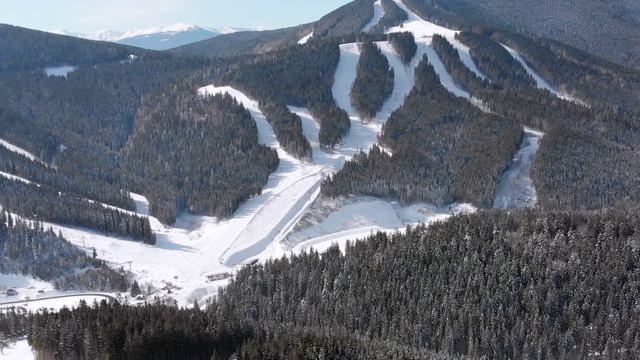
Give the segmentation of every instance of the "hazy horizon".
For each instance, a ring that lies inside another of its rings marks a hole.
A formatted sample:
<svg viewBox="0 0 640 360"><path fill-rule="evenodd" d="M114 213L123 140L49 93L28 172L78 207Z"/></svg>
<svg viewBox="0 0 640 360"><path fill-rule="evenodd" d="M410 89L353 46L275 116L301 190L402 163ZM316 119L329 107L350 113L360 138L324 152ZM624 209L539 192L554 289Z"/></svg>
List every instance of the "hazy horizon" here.
<svg viewBox="0 0 640 360"><path fill-rule="evenodd" d="M139 0L135 1L113 0L108 2L91 0L67 0L63 3L39 0L26 2L22 0L0 0L0 6L3 10L0 14L0 23L46 31L63 29L70 32L91 33L104 30L121 31L169 26L179 23L185 23L214 28L227 26L247 28L263 27L269 29L289 27L314 21L343 5L351 0L331 0L308 2L288 0L271 1L257 0L238 0L233 2L217 0Z"/></svg>

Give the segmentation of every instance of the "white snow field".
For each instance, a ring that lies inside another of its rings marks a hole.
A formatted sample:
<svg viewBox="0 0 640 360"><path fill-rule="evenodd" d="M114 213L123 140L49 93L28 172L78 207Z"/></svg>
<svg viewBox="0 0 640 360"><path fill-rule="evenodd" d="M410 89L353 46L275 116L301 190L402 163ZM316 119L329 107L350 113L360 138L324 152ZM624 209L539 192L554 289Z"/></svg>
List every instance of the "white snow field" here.
<svg viewBox="0 0 640 360"><path fill-rule="evenodd" d="M58 76L67 77L67 75L71 72L75 70L75 67L71 66L62 66L58 67L55 67L45 68L44 71L47 76Z"/></svg>
<svg viewBox="0 0 640 360"><path fill-rule="evenodd" d="M312 32L302 38L298 41L298 44L302 45L305 44L313 37L314 33L313 30Z"/></svg>
<svg viewBox="0 0 640 360"><path fill-rule="evenodd" d="M516 153L508 171L503 174L497 186L493 208L504 209L520 207L534 207L537 203L537 196L536 191L529 174L529 170L539 146L539 142L544 135L542 132L536 131L531 129L525 128L522 142L520 150Z"/></svg>
<svg viewBox="0 0 640 360"><path fill-rule="evenodd" d="M0 353L0 357L4 360L16 360L35 359L35 354L29 345L26 339L23 339L11 344Z"/></svg>

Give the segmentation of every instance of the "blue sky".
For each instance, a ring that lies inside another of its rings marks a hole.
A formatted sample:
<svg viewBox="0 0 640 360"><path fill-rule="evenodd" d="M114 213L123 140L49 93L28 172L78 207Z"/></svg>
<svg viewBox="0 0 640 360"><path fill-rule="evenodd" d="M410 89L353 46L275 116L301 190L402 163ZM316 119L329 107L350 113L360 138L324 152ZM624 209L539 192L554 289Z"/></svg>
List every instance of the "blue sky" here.
<svg viewBox="0 0 640 360"><path fill-rule="evenodd" d="M351 1L349 0L131 0L0 0L0 23L15 25L40 30L48 30L63 29L74 32L93 32L101 30L119 30L142 29L159 26L166 26L178 23L190 23L195 25L216 27L229 26L254 28L260 26L264 26L270 29L293 26L314 21L331 11Z"/></svg>

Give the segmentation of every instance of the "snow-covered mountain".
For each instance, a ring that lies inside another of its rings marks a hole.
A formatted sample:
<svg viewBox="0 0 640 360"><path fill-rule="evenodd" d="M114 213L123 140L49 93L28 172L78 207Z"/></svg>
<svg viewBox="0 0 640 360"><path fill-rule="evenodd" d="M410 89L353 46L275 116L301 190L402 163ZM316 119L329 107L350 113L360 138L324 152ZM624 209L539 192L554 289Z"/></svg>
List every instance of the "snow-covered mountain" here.
<svg viewBox="0 0 640 360"><path fill-rule="evenodd" d="M156 27L142 30L116 31L106 30L93 33L81 33L71 32L61 29L51 31L52 33L76 37L86 39L112 42L139 47L152 50L165 50L184 45L212 38L220 35L233 33L241 31L254 30L245 28L225 27L216 28L202 27L190 24L179 23L168 27Z"/></svg>

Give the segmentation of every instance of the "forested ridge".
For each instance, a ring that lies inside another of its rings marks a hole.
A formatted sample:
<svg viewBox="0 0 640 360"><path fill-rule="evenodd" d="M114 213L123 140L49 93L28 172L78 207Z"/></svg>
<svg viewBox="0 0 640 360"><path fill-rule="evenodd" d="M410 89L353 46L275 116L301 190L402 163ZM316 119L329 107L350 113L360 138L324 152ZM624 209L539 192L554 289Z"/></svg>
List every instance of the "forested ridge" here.
<svg viewBox="0 0 640 360"><path fill-rule="evenodd" d="M640 15L640 4L633 0L622 0L612 4L605 4L596 0L587 0L577 3L570 0L545 0L534 2L518 0L508 2L496 0L404 0L403 2L413 11L421 17L449 28L462 29L471 29L486 26L503 28L533 36L543 37L559 41L596 55L636 69L640 66L640 25L637 20Z"/></svg>
<svg viewBox="0 0 640 360"><path fill-rule="evenodd" d="M97 352L113 358L176 358L180 357L226 359L233 352L239 359L290 358L442 358L583 358L600 354L607 358L632 358L640 356L639 315L637 303L639 251L638 238L640 219L637 213L612 211L607 213L514 211L458 215L429 227L421 226L393 234L377 233L365 240L348 244L344 253L334 246L321 255L313 251L267 262L263 265L246 266L206 309L174 309L161 306L125 307L103 303L55 313L46 312L30 315L29 342L41 354L58 352L69 358Z"/></svg>
<svg viewBox="0 0 640 360"><path fill-rule="evenodd" d="M534 79L529 75L521 64L509 54L507 50L498 43L492 40L483 33L467 32L461 32L457 34L456 38L470 48L470 53L483 73L489 76L490 80L497 81L503 86L515 89L525 89L528 87L535 87Z"/></svg>
<svg viewBox="0 0 640 360"><path fill-rule="evenodd" d="M9 72L43 70L48 67L67 66L91 66L102 63L107 63L128 60L131 55L141 55L149 52L145 50L128 46L102 42L91 42L69 36L55 35L51 33L33 30L5 24L0 24L0 72ZM28 42L29 46L25 46Z"/></svg>
<svg viewBox="0 0 640 360"><path fill-rule="evenodd" d="M502 43L514 48L520 53L534 70L538 72L560 91L576 97L579 101L567 101L559 99L547 91L536 89L528 85L517 90L508 85L510 81L495 79L490 83L478 77L462 64L456 51L446 39L434 35L434 47L457 84L477 98L494 114L531 128L546 132L530 173L537 191L540 205L547 209L595 209L615 207L637 208L637 179L635 175L639 171L634 151L638 145L637 127L638 115L638 102L633 100L640 90L639 72L605 61L552 41L528 38L514 33L496 30L485 29L476 36L483 37L485 43L493 42L495 47ZM489 51L476 48L482 55ZM462 31L460 38L468 36Z"/></svg>

